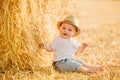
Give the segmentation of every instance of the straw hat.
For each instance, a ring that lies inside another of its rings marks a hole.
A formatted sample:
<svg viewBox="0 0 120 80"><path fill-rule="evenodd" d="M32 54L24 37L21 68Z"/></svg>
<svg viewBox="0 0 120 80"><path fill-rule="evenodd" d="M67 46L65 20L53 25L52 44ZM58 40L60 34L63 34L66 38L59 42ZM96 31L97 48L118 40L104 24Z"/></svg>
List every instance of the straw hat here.
<svg viewBox="0 0 120 80"><path fill-rule="evenodd" d="M74 37L78 35L79 33L80 35L80 30L78 21L77 20L75 17L76 16L70 15L68 15L63 21L59 21L57 24L57 26L58 30L59 30L62 23L67 23L73 25L76 29L76 33L72 36Z"/></svg>

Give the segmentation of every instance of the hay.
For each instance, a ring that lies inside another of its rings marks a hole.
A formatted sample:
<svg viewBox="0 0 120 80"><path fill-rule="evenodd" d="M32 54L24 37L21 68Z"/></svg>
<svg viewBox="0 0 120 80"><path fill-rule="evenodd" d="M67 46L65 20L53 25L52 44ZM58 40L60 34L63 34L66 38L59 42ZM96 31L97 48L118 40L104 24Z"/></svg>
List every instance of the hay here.
<svg viewBox="0 0 120 80"><path fill-rule="evenodd" d="M19 13L20 15L20 10L18 6L18 2L16 1L8 1L6 0L1 3L2 12L1 19L1 31L0 35L1 39L0 48L1 51L0 52L1 57L0 58L1 63L0 68L3 70L9 69L13 68L16 71L23 69L29 69L33 68L34 63L34 59L33 59L34 57L32 53L35 52L35 49L30 45L34 44L33 39L35 38L31 38L29 42L28 37L28 36L31 37L31 34L27 28L29 25L28 26L28 22L24 21L24 23L22 23L22 19L21 21L18 16L20 16ZM33 63L33 66L32 64Z"/></svg>

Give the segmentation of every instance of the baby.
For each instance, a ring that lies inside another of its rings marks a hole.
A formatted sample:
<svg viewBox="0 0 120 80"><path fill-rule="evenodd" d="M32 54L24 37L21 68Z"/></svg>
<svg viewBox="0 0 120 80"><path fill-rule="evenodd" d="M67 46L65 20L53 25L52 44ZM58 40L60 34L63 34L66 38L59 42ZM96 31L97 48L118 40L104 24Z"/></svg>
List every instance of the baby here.
<svg viewBox="0 0 120 80"><path fill-rule="evenodd" d="M75 71L85 73L95 73L99 71L103 71L103 67L102 66L94 67L96 66L91 66L79 60L74 59L74 53L78 53L76 54L83 52L88 45L87 43L83 43L80 45L78 41L74 39L71 38L74 37L80 34L80 30L79 25L75 16L71 15L68 15L63 21L59 21L57 24L57 27L59 31L59 35L56 37L54 39L51 45L47 45L42 43L38 46L41 46L39 47L45 49L50 52L54 51L53 52L54 58L53 66L58 69L62 71Z"/></svg>

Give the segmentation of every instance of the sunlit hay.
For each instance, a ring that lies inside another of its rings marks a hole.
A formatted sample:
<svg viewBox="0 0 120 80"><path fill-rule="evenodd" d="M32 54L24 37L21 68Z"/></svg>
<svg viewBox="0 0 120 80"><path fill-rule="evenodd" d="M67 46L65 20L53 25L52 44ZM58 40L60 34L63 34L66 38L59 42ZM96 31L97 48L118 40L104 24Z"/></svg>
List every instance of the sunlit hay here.
<svg viewBox="0 0 120 80"><path fill-rule="evenodd" d="M36 41L35 42L35 38L38 34L40 38L44 40L44 39L47 40L47 33L44 24L44 14L43 7L44 2L40 1L42 2L39 1L39 4L36 2L33 3L32 1L31 4L29 0L24 1L18 0L20 1L15 0L7 1L9 0L5 0L3 1L2 1L0 5L2 6L0 8L2 16L1 14L0 17L1 21L0 37L0 69L4 71L6 69L15 69L12 71L27 70L34 70L40 67L40 63L41 63L40 59L37 57L38 53L38 45ZM37 12L35 14L38 16L31 16L33 15L30 11L32 7L31 7L32 5L41 6L39 9L35 9L35 10L31 12L37 11L40 9L41 9L37 15ZM43 10L43 14L42 12ZM40 40L39 42L41 42Z"/></svg>

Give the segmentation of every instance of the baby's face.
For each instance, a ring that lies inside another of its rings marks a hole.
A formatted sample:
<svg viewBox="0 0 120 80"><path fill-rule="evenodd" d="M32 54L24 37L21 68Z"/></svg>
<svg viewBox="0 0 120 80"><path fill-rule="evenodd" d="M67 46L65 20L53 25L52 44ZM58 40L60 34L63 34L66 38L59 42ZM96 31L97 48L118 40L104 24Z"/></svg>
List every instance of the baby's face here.
<svg viewBox="0 0 120 80"><path fill-rule="evenodd" d="M62 23L62 25L61 25L59 30L60 34L61 37L66 39L70 38L76 33L76 29L73 25L66 23Z"/></svg>

